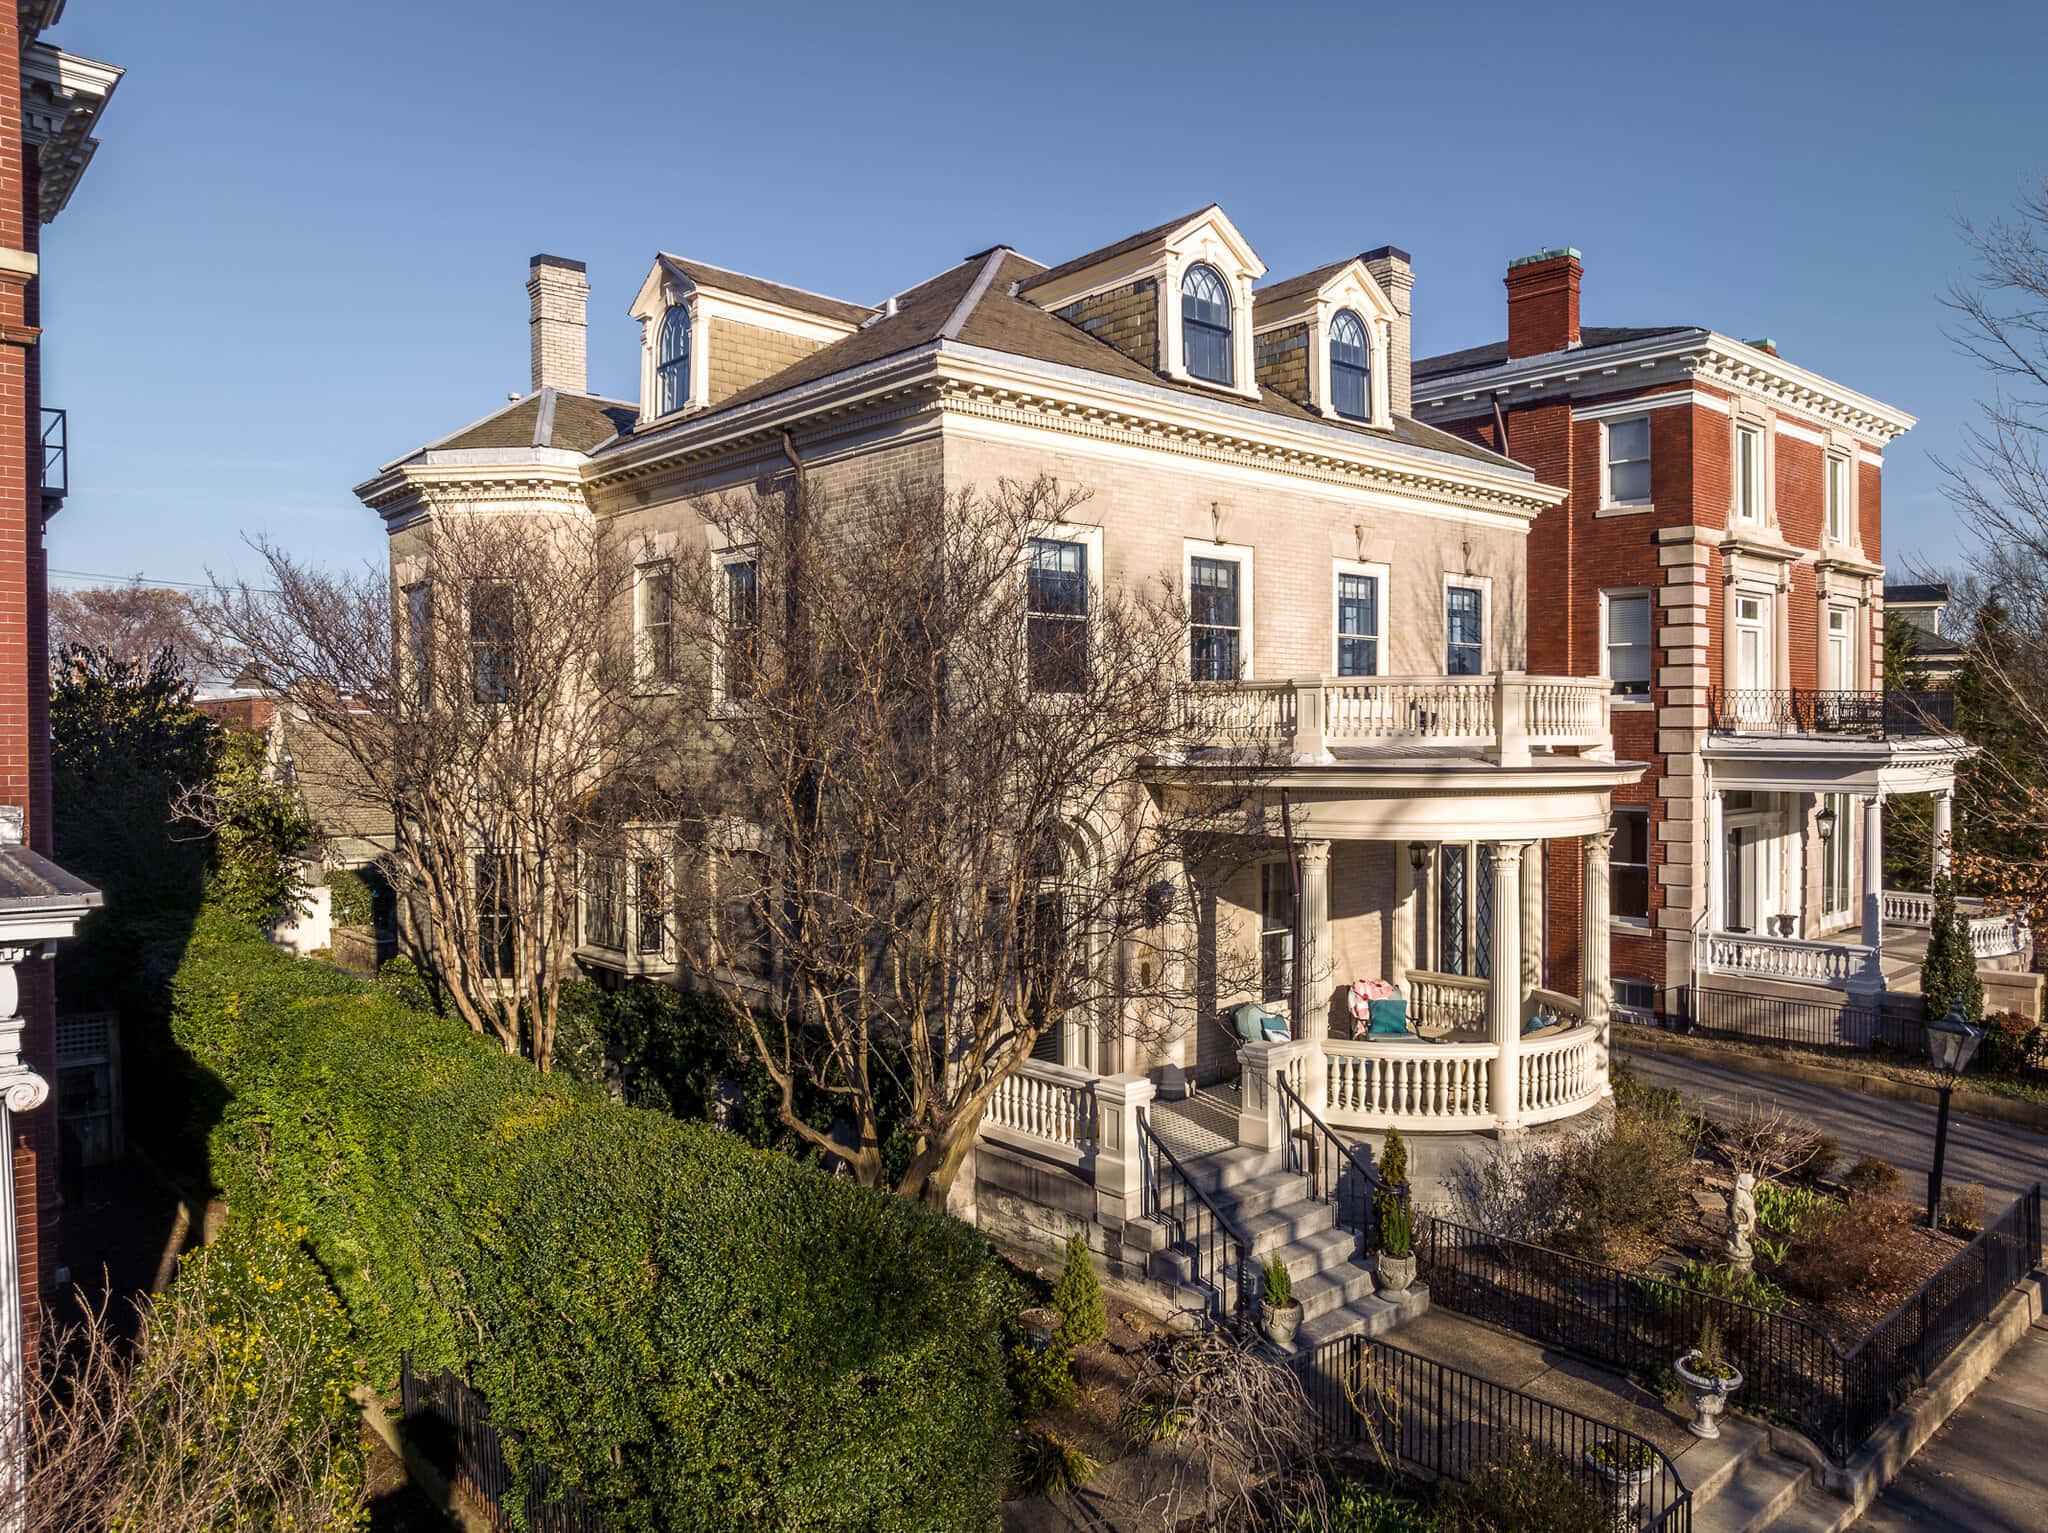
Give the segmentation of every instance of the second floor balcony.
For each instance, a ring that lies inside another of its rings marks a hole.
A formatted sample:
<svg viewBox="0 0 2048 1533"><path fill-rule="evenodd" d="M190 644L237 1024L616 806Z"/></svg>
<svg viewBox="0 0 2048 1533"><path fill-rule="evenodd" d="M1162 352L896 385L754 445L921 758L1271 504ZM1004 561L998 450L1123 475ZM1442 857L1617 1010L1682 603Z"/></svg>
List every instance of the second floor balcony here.
<svg viewBox="0 0 2048 1533"><path fill-rule="evenodd" d="M1538 753L1569 751L1588 756L1611 758L1610 682L1600 679L1536 676L1512 671L1476 676L1303 677L1253 681L1227 687L1188 686L1183 697L1189 743L1257 747L1275 751L1299 765L1328 764L1349 756L1371 753L1478 757L1503 767L1527 767Z"/></svg>
<svg viewBox="0 0 2048 1533"><path fill-rule="evenodd" d="M1794 689L1778 690L1716 689L1709 694L1709 728L1716 733L1773 736L1833 736L1856 739L1900 739L1954 734L1954 693L1945 691Z"/></svg>

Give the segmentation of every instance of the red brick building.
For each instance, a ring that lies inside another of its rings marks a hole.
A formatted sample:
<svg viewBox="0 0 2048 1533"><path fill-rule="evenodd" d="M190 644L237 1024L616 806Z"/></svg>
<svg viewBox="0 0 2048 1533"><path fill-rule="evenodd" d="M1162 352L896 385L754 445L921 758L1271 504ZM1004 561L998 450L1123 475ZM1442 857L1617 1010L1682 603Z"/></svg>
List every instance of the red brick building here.
<svg viewBox="0 0 2048 1533"><path fill-rule="evenodd" d="M1694 324L1625 329L1582 326L1579 252L1551 249L1509 265L1505 341L1415 361L1411 378L1416 418L1509 454L1570 495L1538 518L1529 538L1527 665L1532 673L1609 677L1617 755L1653 764L1640 783L1615 791L1612 940L1614 1000L1623 1011L1647 1011L1678 985L1875 991L1885 985L1881 928L1921 918L1925 896L1881 889L1882 800L1892 793L1935 793L1942 825L1963 745L1946 731L1939 703L1883 690L1882 454L1913 417L1787 361L1770 340L1739 341ZM1553 984L1577 983L1578 857L1549 856L1546 959Z"/></svg>

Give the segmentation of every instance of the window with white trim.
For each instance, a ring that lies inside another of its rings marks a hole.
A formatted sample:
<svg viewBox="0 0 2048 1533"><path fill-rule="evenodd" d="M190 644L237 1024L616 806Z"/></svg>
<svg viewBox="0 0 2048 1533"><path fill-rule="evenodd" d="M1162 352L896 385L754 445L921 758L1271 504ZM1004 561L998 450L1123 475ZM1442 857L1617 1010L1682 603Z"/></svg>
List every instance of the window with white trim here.
<svg viewBox="0 0 2048 1533"><path fill-rule="evenodd" d="M1262 999L1267 1002L1285 1001L1291 997L1293 955L1293 892L1289 864L1283 861L1262 863L1260 867L1260 955Z"/></svg>
<svg viewBox="0 0 2048 1533"><path fill-rule="evenodd" d="M1446 586L1446 676L1478 675L1483 672L1484 615L1484 590L1478 586L1453 583Z"/></svg>
<svg viewBox="0 0 2048 1533"><path fill-rule="evenodd" d="M668 308L663 317L658 335L656 361L656 415L664 415L683 408L689 402L690 384L690 316L686 305L679 303Z"/></svg>
<svg viewBox="0 0 2048 1533"><path fill-rule="evenodd" d="M1646 505L1651 501L1651 442L1649 417L1642 416L1609 422L1604 425L1606 491L1605 504L1613 506Z"/></svg>
<svg viewBox="0 0 2048 1533"><path fill-rule="evenodd" d="M1329 337L1332 408L1341 417L1358 421L1370 421L1372 414L1371 383L1371 354L1366 325L1354 311L1345 308L1336 314L1331 323Z"/></svg>
<svg viewBox="0 0 2048 1533"><path fill-rule="evenodd" d="M1643 1026L1655 1026L1657 986L1652 982L1613 975L1610 979L1610 1016L1612 1020Z"/></svg>
<svg viewBox="0 0 2048 1533"><path fill-rule="evenodd" d="M1830 604L1825 611L1825 630L1823 638L1823 688L1838 691L1857 691L1855 670L1854 609L1847 605Z"/></svg>
<svg viewBox="0 0 2048 1533"><path fill-rule="evenodd" d="M1190 673L1195 682L1237 681L1242 674L1243 654L1242 599L1242 564L1236 560L1193 554L1189 564Z"/></svg>
<svg viewBox="0 0 2048 1533"><path fill-rule="evenodd" d="M1769 641L1770 599L1762 594L1737 592L1736 598L1735 686L1738 690L1756 692L1771 689L1774 683Z"/></svg>
<svg viewBox="0 0 2048 1533"><path fill-rule="evenodd" d="M1738 520L1747 523L1761 522L1764 512L1764 439L1761 429L1746 424L1737 427L1736 512Z"/></svg>
<svg viewBox="0 0 2048 1533"><path fill-rule="evenodd" d="M503 581L476 581L470 591L469 634L471 657L471 694L474 701L487 704L506 704L512 702L516 676L517 596L511 584Z"/></svg>
<svg viewBox="0 0 2048 1533"><path fill-rule="evenodd" d="M1383 633L1383 576L1378 570L1340 565L1335 573L1335 674L1346 677L1379 675Z"/></svg>
<svg viewBox="0 0 2048 1533"><path fill-rule="evenodd" d="M1840 544L1850 543L1849 528L1848 459L1843 455L1831 453L1825 458L1825 530L1828 541Z"/></svg>
<svg viewBox="0 0 2048 1533"><path fill-rule="evenodd" d="M666 861L658 856L634 858L633 871L635 906L635 945L638 953L658 955L665 950L669 899Z"/></svg>
<svg viewBox="0 0 2048 1533"><path fill-rule="evenodd" d="M1034 537L1028 544L1026 574L1026 658L1029 689L1041 693L1072 693L1086 690L1088 670L1089 583L1088 547L1085 542Z"/></svg>
<svg viewBox="0 0 2048 1533"><path fill-rule="evenodd" d="M1184 366L1193 378L1224 385L1232 384L1234 375L1231 303L1228 288L1222 277L1210 265L1198 264L1189 268L1181 284L1182 325Z"/></svg>
<svg viewBox="0 0 2048 1533"><path fill-rule="evenodd" d="M475 908L477 912L479 953L484 977L506 979L516 977L515 927L516 868L510 855L485 852L474 857Z"/></svg>
<svg viewBox="0 0 2048 1533"><path fill-rule="evenodd" d="M625 859L611 855L589 855L585 860L584 921L584 942L586 946L613 951L624 950L626 942L627 869Z"/></svg>
<svg viewBox="0 0 2048 1533"><path fill-rule="evenodd" d="M406 605L406 637L414 705L427 708L432 702L433 684L433 594L431 584L421 582L404 586Z"/></svg>
<svg viewBox="0 0 2048 1533"><path fill-rule="evenodd" d="M1648 807L1619 807L1612 810L1610 823L1614 833L1610 858L1610 917L1618 921L1647 925L1650 917L1650 813Z"/></svg>
<svg viewBox="0 0 2048 1533"><path fill-rule="evenodd" d="M1847 920L1851 909L1852 889L1851 864L1854 836L1850 796L1843 794L1825 795L1825 807L1833 814L1832 831L1822 840L1822 903L1824 924L1833 925Z"/></svg>
<svg viewBox="0 0 2048 1533"><path fill-rule="evenodd" d="M636 566L634 599L636 671L642 684L656 686L671 684L676 678L673 618L675 569L672 561L660 560Z"/></svg>
<svg viewBox="0 0 2048 1533"><path fill-rule="evenodd" d="M1602 593L1606 674L1616 697L1649 698L1652 670L1652 596L1646 591L1611 591Z"/></svg>
<svg viewBox="0 0 2048 1533"><path fill-rule="evenodd" d="M758 562L750 555L737 555L721 559L719 590L719 694L723 701L740 701L753 695L760 686L760 599Z"/></svg>

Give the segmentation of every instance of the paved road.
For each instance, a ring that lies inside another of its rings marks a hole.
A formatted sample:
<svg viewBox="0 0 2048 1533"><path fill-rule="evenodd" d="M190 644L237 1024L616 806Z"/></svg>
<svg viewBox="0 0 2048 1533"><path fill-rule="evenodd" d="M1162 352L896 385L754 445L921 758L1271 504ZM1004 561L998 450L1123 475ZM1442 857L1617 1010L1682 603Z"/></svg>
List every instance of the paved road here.
<svg viewBox="0 0 2048 1533"><path fill-rule="evenodd" d="M1902 1195L1915 1202L1924 1200L1932 1156L1936 1113L1934 1108L1863 1095L1834 1087L1723 1068L1679 1056L1627 1052L1637 1077L1645 1083L1677 1088L1719 1114L1758 1100L1774 1100L1840 1141L1847 1162L1867 1153L1888 1162L1903 1174ZM2048 1136L2025 1128L1973 1118L1952 1113L1944 1178L1949 1184L1981 1182L1987 1190L1987 1212L2001 1210L2036 1180L2048 1181Z"/></svg>

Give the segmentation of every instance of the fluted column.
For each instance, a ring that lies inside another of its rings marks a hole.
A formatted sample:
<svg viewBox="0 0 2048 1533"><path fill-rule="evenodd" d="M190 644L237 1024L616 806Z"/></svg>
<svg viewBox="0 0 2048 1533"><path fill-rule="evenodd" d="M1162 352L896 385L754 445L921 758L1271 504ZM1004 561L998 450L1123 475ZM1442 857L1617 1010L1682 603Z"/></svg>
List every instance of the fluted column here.
<svg viewBox="0 0 2048 1533"><path fill-rule="evenodd" d="M1411 864L1408 844L1393 843L1394 871L1394 906L1391 937L1390 981L1407 993L1409 971L1417 966L1416 940L1417 936L1416 909L1420 893L1416 871Z"/></svg>
<svg viewBox="0 0 2048 1533"><path fill-rule="evenodd" d="M1521 922L1521 998L1527 1003L1535 990L1543 986L1544 913L1546 889L1542 842L1532 843L1526 855L1521 878L1522 899Z"/></svg>
<svg viewBox="0 0 2048 1533"><path fill-rule="evenodd" d="M1725 896L1725 878L1727 855L1723 814L1723 793L1718 787L1708 793L1706 803L1706 885L1708 914L1706 929L1710 933L1724 929L1726 919Z"/></svg>
<svg viewBox="0 0 2048 1533"><path fill-rule="evenodd" d="M1611 886L1611 850L1615 832L1611 828L1583 836L1582 918L1580 942L1581 962L1581 1009L1585 1021L1601 1029L1595 1047L1596 1066L1604 1095L1609 1094L1609 1018L1611 997L1610 948Z"/></svg>
<svg viewBox="0 0 2048 1533"><path fill-rule="evenodd" d="M1953 790L1935 793L1933 808L1933 834L1931 864L1933 878L1938 879L1948 872L1951 861L1953 830Z"/></svg>
<svg viewBox="0 0 2048 1533"><path fill-rule="evenodd" d="M1873 949L1881 948L1882 930L1883 798L1878 793L1863 797L1862 941L1864 945Z"/></svg>
<svg viewBox="0 0 2048 1533"><path fill-rule="evenodd" d="M1490 848L1494 885L1491 978L1489 993L1491 1033L1497 1049L1491 1080L1492 1109L1501 1133L1512 1133L1520 1128L1519 1072L1523 1013L1520 978L1521 880L1524 854L1532 841L1495 842Z"/></svg>
<svg viewBox="0 0 2048 1533"><path fill-rule="evenodd" d="M1300 955L1304 1017L1298 1018L1299 1036L1312 1045L1303 1063L1305 1098L1314 1105L1322 1101L1324 1059L1322 1045L1328 1037L1332 974L1329 886L1331 843L1326 840L1297 841L1301 905L1299 925L1304 949Z"/></svg>

